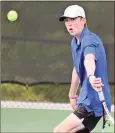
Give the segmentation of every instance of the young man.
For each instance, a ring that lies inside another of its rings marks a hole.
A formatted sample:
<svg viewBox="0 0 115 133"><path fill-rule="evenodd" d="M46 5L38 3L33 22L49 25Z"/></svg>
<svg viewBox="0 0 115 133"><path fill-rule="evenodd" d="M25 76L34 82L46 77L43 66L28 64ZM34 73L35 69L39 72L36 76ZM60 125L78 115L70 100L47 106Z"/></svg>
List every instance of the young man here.
<svg viewBox="0 0 115 133"><path fill-rule="evenodd" d="M85 12L83 8L77 5L72 5L68 7L67 7L65 11L63 16L61 16L59 20L64 21L68 32L70 33L70 35L74 36L71 42L72 55L73 61L73 67L71 84L69 94L70 103L75 112L72 113L54 129L54 133L63 133L61 132L70 133L90 133L92 129L93 130L97 123L103 115L103 108L101 103L99 99L97 91L101 90L103 87L103 90L108 108L111 109L111 101L110 90L108 82L107 71L106 57L102 41L101 40L97 35L93 33L88 30L86 21ZM78 89L78 86L80 86L80 90L79 97L77 97L76 93Z"/></svg>

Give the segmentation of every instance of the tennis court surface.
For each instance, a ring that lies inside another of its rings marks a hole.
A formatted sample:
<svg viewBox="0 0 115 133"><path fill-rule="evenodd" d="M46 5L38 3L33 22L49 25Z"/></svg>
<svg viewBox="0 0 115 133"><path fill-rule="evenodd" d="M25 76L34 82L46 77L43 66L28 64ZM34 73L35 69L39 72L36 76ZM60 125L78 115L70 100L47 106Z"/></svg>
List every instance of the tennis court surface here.
<svg viewBox="0 0 115 133"><path fill-rule="evenodd" d="M1 101L1 132L39 132L52 132L54 127L62 120L72 112L71 108L69 104L65 104L55 103L57 104L51 103L41 103L23 102L15 102L5 101ZM97 133L101 132L102 124L102 120L100 120L96 127L92 132L94 133L99 132ZM113 109L112 110L113 112Z"/></svg>

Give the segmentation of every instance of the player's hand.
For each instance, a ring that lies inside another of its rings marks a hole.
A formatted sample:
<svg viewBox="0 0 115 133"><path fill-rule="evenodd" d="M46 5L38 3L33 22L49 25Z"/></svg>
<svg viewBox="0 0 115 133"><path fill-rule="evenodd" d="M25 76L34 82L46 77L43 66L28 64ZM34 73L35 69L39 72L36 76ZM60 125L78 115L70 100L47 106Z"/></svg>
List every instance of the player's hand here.
<svg viewBox="0 0 115 133"><path fill-rule="evenodd" d="M70 103L73 110L75 110L77 107L77 102L78 96L77 95L73 97L69 97Z"/></svg>
<svg viewBox="0 0 115 133"><path fill-rule="evenodd" d="M93 89L95 89L97 92L102 90L102 88L104 85L101 80L101 78L97 78L94 76L90 76L89 79L89 81Z"/></svg>

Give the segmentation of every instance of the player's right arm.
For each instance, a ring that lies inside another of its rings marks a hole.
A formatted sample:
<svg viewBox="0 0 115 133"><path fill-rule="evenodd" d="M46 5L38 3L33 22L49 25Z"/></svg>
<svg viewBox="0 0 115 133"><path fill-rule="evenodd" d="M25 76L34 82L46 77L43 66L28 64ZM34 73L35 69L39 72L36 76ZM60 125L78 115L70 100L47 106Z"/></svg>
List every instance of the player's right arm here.
<svg viewBox="0 0 115 133"><path fill-rule="evenodd" d="M76 109L77 95L76 95L79 85L79 80L80 82L78 74L77 74L74 66L72 73L71 85L70 86L69 95L70 103L73 109Z"/></svg>

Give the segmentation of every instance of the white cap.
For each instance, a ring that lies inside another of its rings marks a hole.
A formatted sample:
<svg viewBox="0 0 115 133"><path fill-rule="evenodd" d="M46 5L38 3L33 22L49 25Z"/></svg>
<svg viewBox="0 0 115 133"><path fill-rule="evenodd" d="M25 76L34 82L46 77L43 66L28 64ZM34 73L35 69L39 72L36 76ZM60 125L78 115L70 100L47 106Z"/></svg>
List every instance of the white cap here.
<svg viewBox="0 0 115 133"><path fill-rule="evenodd" d="M70 5L72 6L69 6L65 9L64 14L64 15L59 18L59 21L64 21L64 19L68 17L69 18L75 18L80 16L81 17L85 18L85 12L83 8L81 6L77 5Z"/></svg>

